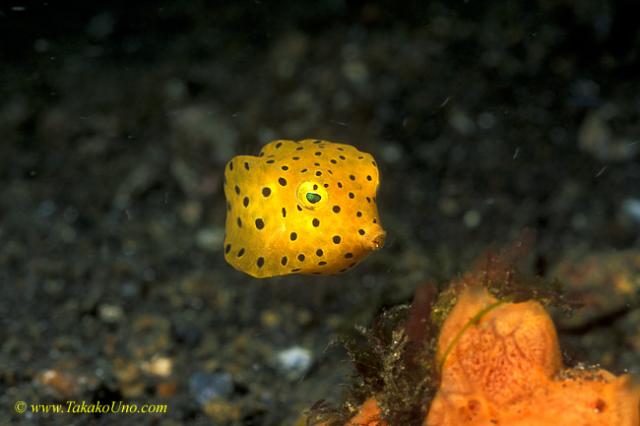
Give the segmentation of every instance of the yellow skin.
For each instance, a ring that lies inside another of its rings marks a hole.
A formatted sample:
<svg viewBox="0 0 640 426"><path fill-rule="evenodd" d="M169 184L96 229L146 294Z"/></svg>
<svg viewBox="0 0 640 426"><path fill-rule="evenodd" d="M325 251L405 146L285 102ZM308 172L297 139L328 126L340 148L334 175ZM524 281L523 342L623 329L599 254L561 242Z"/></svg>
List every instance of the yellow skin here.
<svg viewBox="0 0 640 426"><path fill-rule="evenodd" d="M235 268L257 278L263 278L295 273L304 274L334 274L346 271L383 245L385 233L380 224L375 198L379 180L378 169L372 156L348 145L310 139L301 141L277 140L265 145L258 156L236 156L226 164L224 189L227 202L226 235L224 244L225 260Z"/></svg>

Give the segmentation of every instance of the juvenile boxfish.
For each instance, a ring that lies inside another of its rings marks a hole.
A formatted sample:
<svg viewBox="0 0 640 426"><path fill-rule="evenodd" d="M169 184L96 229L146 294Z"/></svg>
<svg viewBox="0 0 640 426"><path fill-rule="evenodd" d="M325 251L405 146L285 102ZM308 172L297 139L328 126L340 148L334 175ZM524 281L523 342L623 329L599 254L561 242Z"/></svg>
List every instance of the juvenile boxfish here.
<svg viewBox="0 0 640 426"><path fill-rule="evenodd" d="M224 189L227 202L226 232L224 250L226 261L238 270L259 278L291 274L334 274L346 271L362 260L372 251L381 248L384 242L385 232L381 226L376 203L376 193L380 179L376 163L370 154L359 151L354 146L309 139L300 141L277 140L265 145L258 156L235 156L225 166Z"/></svg>

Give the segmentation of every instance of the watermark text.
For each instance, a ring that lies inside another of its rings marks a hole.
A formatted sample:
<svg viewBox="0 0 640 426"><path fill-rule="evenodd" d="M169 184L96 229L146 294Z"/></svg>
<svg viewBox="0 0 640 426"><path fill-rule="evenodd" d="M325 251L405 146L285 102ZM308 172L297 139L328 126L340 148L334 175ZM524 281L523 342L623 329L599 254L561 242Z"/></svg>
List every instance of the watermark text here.
<svg viewBox="0 0 640 426"><path fill-rule="evenodd" d="M31 413L36 414L163 414L167 413L167 404L143 404L129 403L121 401L99 402L74 401L72 400L61 403L39 404L31 404L21 400L15 402L14 409L17 414Z"/></svg>

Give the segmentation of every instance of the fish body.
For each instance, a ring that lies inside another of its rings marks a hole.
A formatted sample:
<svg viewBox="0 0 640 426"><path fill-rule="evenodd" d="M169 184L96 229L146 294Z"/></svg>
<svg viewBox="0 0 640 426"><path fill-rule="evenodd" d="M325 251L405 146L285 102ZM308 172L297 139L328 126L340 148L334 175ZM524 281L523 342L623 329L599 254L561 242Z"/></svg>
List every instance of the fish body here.
<svg viewBox="0 0 640 426"><path fill-rule="evenodd" d="M357 264L372 251L381 248L384 242L385 232L381 226L376 203L376 193L379 183L378 169L374 157L349 145L309 139L300 141L276 140L265 145L258 156L243 155L232 158L225 167L224 190L227 203L226 231L224 245L225 260L236 269L258 278L292 274L334 274L344 272Z"/></svg>

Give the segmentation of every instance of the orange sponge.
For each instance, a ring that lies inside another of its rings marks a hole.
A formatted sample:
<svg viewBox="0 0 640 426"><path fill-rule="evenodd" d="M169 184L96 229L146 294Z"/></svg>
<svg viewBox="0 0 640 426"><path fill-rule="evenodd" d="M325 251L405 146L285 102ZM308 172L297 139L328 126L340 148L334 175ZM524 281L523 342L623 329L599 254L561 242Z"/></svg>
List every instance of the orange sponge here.
<svg viewBox="0 0 640 426"><path fill-rule="evenodd" d="M606 426L639 426L640 388L632 386L629 375L617 377L603 370L562 369L561 356L555 329L550 317L539 303L532 301L520 303L500 303L482 287L472 287L463 292L458 302L443 325L439 339L437 357L442 366L441 381L424 426L475 426L493 424L514 426L573 425Z"/></svg>

